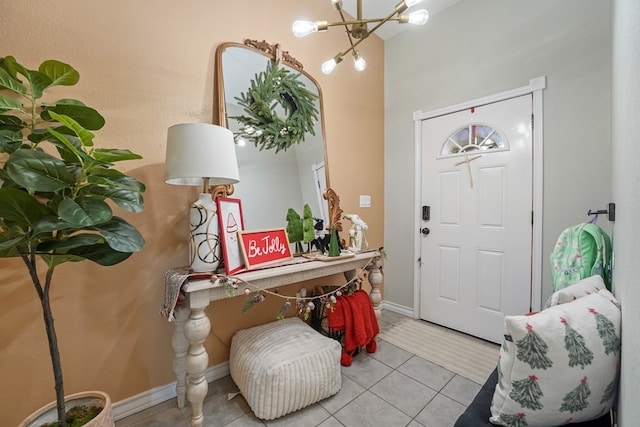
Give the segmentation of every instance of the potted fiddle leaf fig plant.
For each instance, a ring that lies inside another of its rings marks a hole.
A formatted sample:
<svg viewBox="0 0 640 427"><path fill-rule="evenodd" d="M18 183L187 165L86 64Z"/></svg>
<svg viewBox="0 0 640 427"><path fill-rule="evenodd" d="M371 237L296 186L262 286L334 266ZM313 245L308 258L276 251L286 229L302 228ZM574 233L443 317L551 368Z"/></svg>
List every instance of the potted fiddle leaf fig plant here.
<svg viewBox="0 0 640 427"><path fill-rule="evenodd" d="M17 257L22 259L42 308L54 378L56 395L54 419L61 426L67 426L65 404L62 368L50 298L54 270L61 264L88 260L103 266L112 266L125 260L133 253L142 249L145 241L136 228L113 212L112 205L134 213L142 211L144 184L114 168L115 162L142 158L126 149L97 148L94 144L94 132L104 126L104 119L96 110L75 99L43 100L46 91L55 86L73 86L79 81L79 74L72 66L55 60L44 61L37 70L28 69L11 56L0 58L0 188L0 258ZM39 425L30 420L27 425ZM102 412L111 412L111 407Z"/></svg>

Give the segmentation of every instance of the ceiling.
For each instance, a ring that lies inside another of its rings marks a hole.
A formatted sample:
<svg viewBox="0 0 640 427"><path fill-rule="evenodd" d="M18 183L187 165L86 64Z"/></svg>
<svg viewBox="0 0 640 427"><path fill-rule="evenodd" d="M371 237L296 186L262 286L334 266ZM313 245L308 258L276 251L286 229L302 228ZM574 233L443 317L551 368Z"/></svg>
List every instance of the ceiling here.
<svg viewBox="0 0 640 427"><path fill-rule="evenodd" d="M362 0L362 19L373 18L384 18L393 11L400 0ZM451 6L461 0L424 0L420 3L412 7L409 11L412 11L426 8L431 16L446 8ZM409 24L402 25L395 22L387 22L374 33L384 40L386 40L401 32L407 28ZM343 9L348 13L354 17L357 15L357 0L343 0ZM334 12L334 16L317 17L314 19L321 20L335 21L339 20L339 15Z"/></svg>

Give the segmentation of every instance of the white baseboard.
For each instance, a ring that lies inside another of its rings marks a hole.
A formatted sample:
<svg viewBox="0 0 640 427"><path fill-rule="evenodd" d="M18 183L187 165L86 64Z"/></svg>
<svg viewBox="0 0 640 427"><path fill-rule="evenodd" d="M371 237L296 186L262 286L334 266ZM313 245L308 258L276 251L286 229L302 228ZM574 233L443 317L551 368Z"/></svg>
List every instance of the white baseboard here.
<svg viewBox="0 0 640 427"><path fill-rule="evenodd" d="M138 394L129 398L113 403L112 406L114 420L119 420L125 418L148 408L176 397L176 381L166 385L156 387L150 390ZM224 363L210 367L205 372L205 378L208 383L229 375L229 368L228 361Z"/></svg>
<svg viewBox="0 0 640 427"><path fill-rule="evenodd" d="M417 318L417 316L414 312L413 308L407 307L388 301L382 301L379 308L384 309L400 314L413 318Z"/></svg>

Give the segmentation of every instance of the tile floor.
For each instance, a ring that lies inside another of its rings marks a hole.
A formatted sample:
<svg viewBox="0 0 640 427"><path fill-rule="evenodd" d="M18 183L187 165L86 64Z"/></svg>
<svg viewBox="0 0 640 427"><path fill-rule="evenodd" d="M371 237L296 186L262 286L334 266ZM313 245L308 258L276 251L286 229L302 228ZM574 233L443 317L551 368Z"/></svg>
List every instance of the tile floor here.
<svg viewBox="0 0 640 427"><path fill-rule="evenodd" d="M354 358L352 366L342 368L342 388L338 394L306 408L272 421L264 421L256 418L241 394L228 401L227 394L239 391L228 375L209 384L209 393L204 403L205 427L283 426L310 427L365 427L369 426L450 427L480 389L480 385L395 346L383 340L379 340L377 351L371 355L364 352ZM178 409L174 399L165 402L116 422L116 427L136 427L140 426L167 427L190 427L190 408ZM401 320L403 316L383 309L379 322L381 330Z"/></svg>

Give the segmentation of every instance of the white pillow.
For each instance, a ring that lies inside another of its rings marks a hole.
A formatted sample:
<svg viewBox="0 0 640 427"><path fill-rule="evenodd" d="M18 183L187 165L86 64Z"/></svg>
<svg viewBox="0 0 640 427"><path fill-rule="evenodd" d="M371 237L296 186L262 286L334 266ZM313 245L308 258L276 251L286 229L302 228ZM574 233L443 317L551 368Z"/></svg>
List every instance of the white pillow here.
<svg viewBox="0 0 640 427"><path fill-rule="evenodd" d="M540 427L554 426L585 421L602 416L611 409L616 393L619 369L620 345L620 306L611 293L604 289L568 303L557 305L530 316L505 316L505 339L499 354L498 379L491 407L491 422L497 425Z"/></svg>
<svg viewBox="0 0 640 427"><path fill-rule="evenodd" d="M552 295L545 305L545 308L561 304L567 303L582 297L601 290L606 288L603 280L600 275L595 275L584 279L560 290L553 293Z"/></svg>

